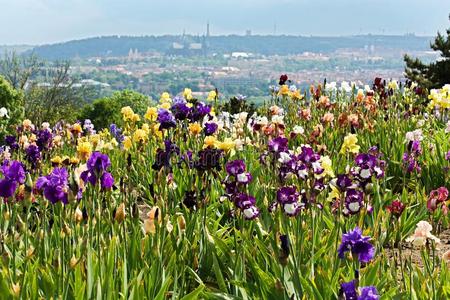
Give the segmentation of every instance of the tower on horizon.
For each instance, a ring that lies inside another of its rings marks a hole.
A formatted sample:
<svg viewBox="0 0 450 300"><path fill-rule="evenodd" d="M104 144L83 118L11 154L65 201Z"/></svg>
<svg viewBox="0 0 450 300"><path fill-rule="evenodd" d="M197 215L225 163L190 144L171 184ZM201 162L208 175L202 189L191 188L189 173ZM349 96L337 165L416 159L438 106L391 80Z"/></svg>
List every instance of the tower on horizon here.
<svg viewBox="0 0 450 300"><path fill-rule="evenodd" d="M207 28L206 37L210 37L210 25L208 20L207 22Z"/></svg>

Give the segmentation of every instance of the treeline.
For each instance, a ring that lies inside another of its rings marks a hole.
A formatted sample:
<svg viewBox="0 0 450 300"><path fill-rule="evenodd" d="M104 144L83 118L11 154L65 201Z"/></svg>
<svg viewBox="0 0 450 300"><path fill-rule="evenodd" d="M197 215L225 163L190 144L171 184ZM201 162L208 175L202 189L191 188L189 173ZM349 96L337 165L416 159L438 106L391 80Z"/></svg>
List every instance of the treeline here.
<svg viewBox="0 0 450 300"><path fill-rule="evenodd" d="M9 117L0 117L0 128L6 129L2 133L13 130L14 126L25 118L30 119L35 124L46 122L54 124L62 120L73 123L77 120L91 119L98 129L109 126L110 122L117 122L120 118L120 109L125 106L130 106L136 111L142 113L152 103L151 98L142 94L128 90L116 91L111 96L97 98L92 87L77 85L78 79L70 73L70 61L62 61L48 62L34 56L25 57L7 53L4 58L0 60L0 108L6 108ZM4 115L3 110L0 114ZM0 133L0 142L2 138Z"/></svg>
<svg viewBox="0 0 450 300"><path fill-rule="evenodd" d="M326 53L345 48L362 48L369 46L406 50L410 51L421 50L427 50L431 38L411 35L395 36L373 35L367 35L336 37L322 37L258 35L248 36L231 35L227 36L213 36L209 37L188 35L184 36L167 35L163 36L109 36L84 39L55 44L39 46L25 52L25 54L33 53L43 58L50 60L113 56L127 56L130 49L136 49L140 52L155 52L170 53L174 42L181 43L203 43L207 51L199 51L199 54L208 53L250 52L266 55L286 55L307 52L321 52Z"/></svg>

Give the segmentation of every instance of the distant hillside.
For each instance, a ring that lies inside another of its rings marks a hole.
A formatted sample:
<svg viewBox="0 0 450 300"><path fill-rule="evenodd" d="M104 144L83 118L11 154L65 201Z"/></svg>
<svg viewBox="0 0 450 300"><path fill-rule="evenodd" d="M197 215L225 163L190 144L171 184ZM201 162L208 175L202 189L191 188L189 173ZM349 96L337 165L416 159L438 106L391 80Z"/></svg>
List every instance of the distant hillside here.
<svg viewBox="0 0 450 300"><path fill-rule="evenodd" d="M0 45L0 57L4 55L5 53L16 52L17 54L21 54L34 48L34 46L26 45L11 45L13 46L5 45Z"/></svg>
<svg viewBox="0 0 450 300"><path fill-rule="evenodd" d="M55 44L38 46L24 53L28 54L33 52L39 56L50 60L61 59L113 56L124 56L128 54L130 49L136 49L140 52L170 52L174 43L195 43L203 45L202 53L226 53L239 51L257 53L268 55L282 55L302 53L306 51L311 52L331 52L341 48L359 48L372 45L376 47L399 49L409 51L429 50L429 43L432 37L422 37L411 35L395 36L373 35L348 36L344 37L316 37L294 36L240 36L236 35L203 37L191 36L179 36L168 35L164 36L145 36L141 37L125 36L112 36L91 38Z"/></svg>

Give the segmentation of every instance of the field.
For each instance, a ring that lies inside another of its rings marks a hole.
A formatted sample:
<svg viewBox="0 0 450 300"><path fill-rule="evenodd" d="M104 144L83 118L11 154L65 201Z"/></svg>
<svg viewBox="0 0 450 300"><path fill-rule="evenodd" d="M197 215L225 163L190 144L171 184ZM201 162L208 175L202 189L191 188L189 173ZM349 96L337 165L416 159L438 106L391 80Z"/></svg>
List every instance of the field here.
<svg viewBox="0 0 450 300"><path fill-rule="evenodd" d="M2 199L0 225L1 248L0 293L2 299L357 299L446 299L450 297L450 236L448 215L450 155L448 111L450 107L450 85L431 91L423 90L411 82L401 83L376 78L372 86L357 86L351 83L313 85L307 90L298 90L284 74L270 89L270 101L256 108L240 97L224 105L217 91L211 91L206 99L195 99L188 88L177 95L162 94L159 102L142 114L135 113L132 107L122 107L122 121L102 130L86 119L76 123L34 124L25 118L11 133L2 125L4 141L1 153L0 195ZM0 125L9 118L8 111L2 107Z"/></svg>

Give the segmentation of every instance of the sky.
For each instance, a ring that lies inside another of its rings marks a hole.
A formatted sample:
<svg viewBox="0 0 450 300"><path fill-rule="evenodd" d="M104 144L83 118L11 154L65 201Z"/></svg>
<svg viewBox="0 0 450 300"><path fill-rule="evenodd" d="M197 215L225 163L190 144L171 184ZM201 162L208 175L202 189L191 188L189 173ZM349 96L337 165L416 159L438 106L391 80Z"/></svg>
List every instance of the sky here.
<svg viewBox="0 0 450 300"><path fill-rule="evenodd" d="M244 34L248 28L254 34L279 34L336 36L360 34L397 34L414 33L418 35L434 36L437 31L443 31L450 26L448 18L450 11L450 0L0 0L0 45L28 44L37 45L105 35L154 35L187 33L194 34L203 34L206 30L206 22L210 22L210 31L212 35L229 34Z"/></svg>

